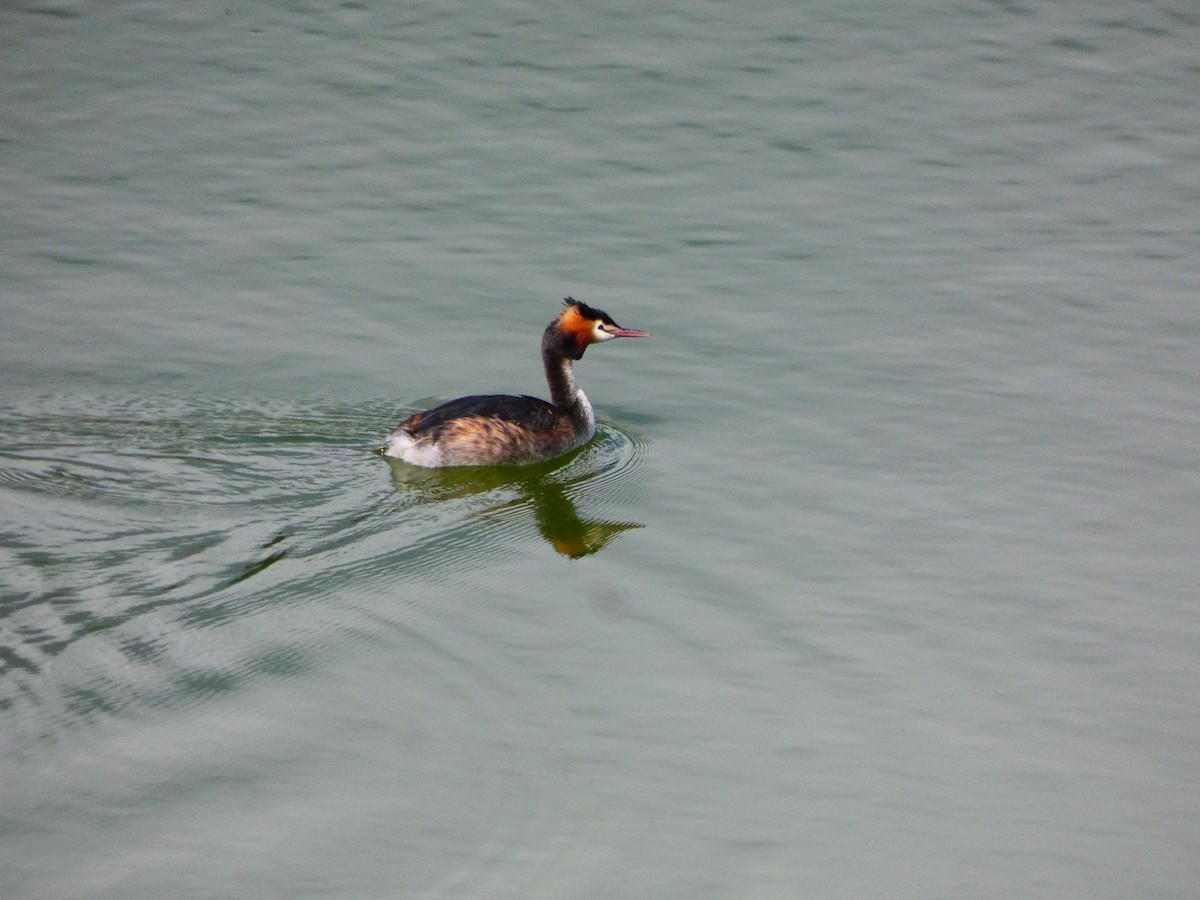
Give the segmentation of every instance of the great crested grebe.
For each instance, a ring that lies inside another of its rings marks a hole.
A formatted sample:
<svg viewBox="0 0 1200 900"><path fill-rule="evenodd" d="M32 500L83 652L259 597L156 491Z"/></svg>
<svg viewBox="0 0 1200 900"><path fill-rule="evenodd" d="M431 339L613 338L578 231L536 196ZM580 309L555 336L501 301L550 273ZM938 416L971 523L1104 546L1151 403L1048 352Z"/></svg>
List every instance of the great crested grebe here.
<svg viewBox="0 0 1200 900"><path fill-rule="evenodd" d="M572 362L581 358L589 345L623 337L647 337L647 332L622 328L607 314L567 296L561 313L546 327L542 340L542 356L551 402L529 396L477 395L462 397L412 415L399 424L384 444L375 448L377 452L420 466L431 467L523 464L548 460L585 444L595 433L595 414L585 394L576 386Z"/></svg>

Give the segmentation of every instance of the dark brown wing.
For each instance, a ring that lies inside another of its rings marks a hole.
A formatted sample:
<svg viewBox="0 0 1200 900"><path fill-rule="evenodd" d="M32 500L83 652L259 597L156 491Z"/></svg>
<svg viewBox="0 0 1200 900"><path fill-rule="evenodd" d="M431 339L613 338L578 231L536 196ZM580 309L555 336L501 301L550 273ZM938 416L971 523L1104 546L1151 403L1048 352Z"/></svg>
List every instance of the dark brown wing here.
<svg viewBox="0 0 1200 900"><path fill-rule="evenodd" d="M563 413L546 401L529 396L499 395L473 395L452 400L426 411L414 414L398 426L414 436L436 436L448 424L456 420L467 418L482 418L499 419L514 424L533 433L551 431L562 419Z"/></svg>

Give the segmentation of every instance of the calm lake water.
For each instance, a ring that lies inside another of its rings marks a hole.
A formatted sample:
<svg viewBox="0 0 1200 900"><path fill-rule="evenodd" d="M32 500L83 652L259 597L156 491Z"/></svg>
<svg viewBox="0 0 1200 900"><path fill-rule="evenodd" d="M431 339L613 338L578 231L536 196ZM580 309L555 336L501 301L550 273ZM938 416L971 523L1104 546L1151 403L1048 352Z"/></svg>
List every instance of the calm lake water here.
<svg viewBox="0 0 1200 900"><path fill-rule="evenodd" d="M49 0L0 8L0 870L4 898L587 897L1194 897L1200 878L1200 218L1200 13L1185 2L494 4L100 4ZM600 434L577 454L536 468L430 472L379 459L368 448L409 411L468 392L541 393L539 333L569 293L654 336L592 349L576 369L600 416Z"/></svg>

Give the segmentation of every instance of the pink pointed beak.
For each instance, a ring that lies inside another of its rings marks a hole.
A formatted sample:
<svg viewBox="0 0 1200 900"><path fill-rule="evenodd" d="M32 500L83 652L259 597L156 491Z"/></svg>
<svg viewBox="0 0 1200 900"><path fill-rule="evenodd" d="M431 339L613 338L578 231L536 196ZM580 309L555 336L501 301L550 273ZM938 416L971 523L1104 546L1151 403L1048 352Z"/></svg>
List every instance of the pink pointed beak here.
<svg viewBox="0 0 1200 900"><path fill-rule="evenodd" d="M614 337L635 338L648 337L651 335L647 332L635 329L619 328L613 332Z"/></svg>

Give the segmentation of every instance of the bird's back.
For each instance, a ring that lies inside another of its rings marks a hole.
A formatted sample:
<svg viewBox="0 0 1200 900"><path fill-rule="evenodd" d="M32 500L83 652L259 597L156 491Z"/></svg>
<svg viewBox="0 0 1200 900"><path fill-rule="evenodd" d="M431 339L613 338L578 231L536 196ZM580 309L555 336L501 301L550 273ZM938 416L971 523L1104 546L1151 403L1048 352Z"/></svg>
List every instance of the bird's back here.
<svg viewBox="0 0 1200 900"><path fill-rule="evenodd" d="M529 396L501 395L474 395L456 399L413 415L401 422L383 447L386 453L419 465L434 466L511 464L541 460L566 452L591 437L579 434L570 414L543 400Z"/></svg>

